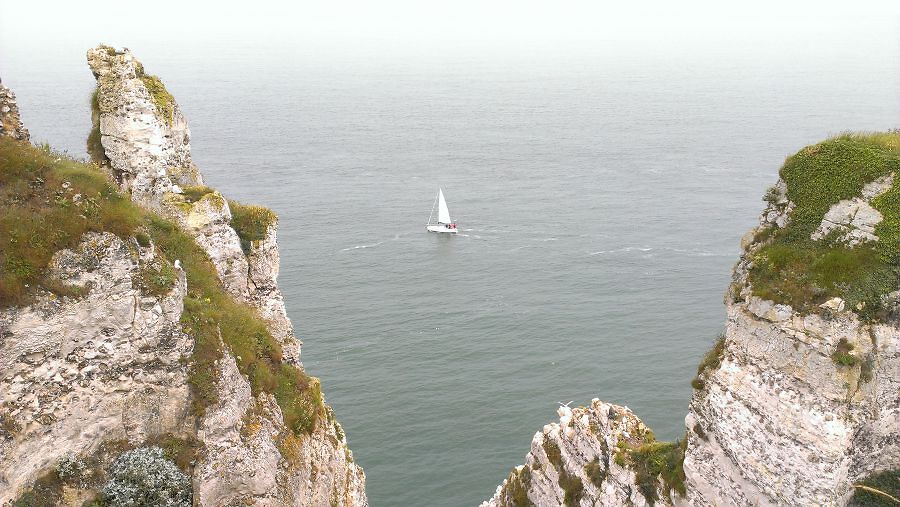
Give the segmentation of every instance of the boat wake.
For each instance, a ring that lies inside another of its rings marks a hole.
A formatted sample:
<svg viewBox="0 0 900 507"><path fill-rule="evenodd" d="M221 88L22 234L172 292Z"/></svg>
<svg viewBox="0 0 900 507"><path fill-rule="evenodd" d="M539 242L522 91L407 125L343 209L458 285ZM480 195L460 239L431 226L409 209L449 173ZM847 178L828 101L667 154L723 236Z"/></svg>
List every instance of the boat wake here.
<svg viewBox="0 0 900 507"><path fill-rule="evenodd" d="M373 248L378 246L384 243L384 241L382 241L375 243L371 244L359 245L351 247L344 248L340 250L342 252L360 249Z"/></svg>
<svg viewBox="0 0 900 507"><path fill-rule="evenodd" d="M668 247L659 248L647 247L623 247L623 248L595 251L588 254L589 256L593 256L610 254L634 252L640 252L648 254L650 256L655 255L656 252L669 252L698 257L712 257L733 256L733 253L724 253L712 252L704 250L694 249L683 249Z"/></svg>

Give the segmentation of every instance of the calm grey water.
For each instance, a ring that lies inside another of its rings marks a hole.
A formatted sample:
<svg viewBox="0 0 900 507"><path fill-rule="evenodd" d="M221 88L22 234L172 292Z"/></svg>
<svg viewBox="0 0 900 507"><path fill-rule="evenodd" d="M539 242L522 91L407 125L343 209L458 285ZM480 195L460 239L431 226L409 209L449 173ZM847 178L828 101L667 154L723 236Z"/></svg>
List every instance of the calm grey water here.
<svg viewBox="0 0 900 507"><path fill-rule="evenodd" d="M269 205L281 216L282 287L299 336L307 370L323 379L325 391L345 427L356 459L365 467L371 505L472 505L487 497L528 450L532 434L555 417L556 402L586 403L594 397L630 406L665 439L681 436L694 367L724 323L722 299L742 234L755 224L763 193L786 155L832 134L849 129L898 128L900 71L897 44L881 53L822 52L753 57L717 52L662 57L587 49L580 52L409 52L403 56L364 49L326 54L286 47L249 52L232 47L177 53L162 45L134 49L150 71L161 75L182 106L192 126L194 157L209 183L236 199ZM34 53L20 47L0 62L0 75L17 93L32 136L81 156L89 124L88 97L94 83L83 61L83 49ZM440 185L463 233L453 238L424 233L423 226Z"/></svg>

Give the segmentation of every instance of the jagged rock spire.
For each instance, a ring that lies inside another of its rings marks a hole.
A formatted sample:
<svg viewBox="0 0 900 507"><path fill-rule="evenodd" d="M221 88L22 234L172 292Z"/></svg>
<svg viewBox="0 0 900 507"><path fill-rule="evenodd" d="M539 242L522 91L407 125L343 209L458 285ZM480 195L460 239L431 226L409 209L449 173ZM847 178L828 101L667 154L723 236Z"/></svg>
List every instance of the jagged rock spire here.
<svg viewBox="0 0 900 507"><path fill-rule="evenodd" d="M143 65L126 49L120 51L106 45L100 45L87 51L88 64L97 81L96 100L92 101L101 145L113 172L123 189L131 192L134 200L151 208L158 209L164 194L178 190L177 186L202 185L202 179L191 159L190 132L183 114L172 96L157 77L145 73Z"/></svg>

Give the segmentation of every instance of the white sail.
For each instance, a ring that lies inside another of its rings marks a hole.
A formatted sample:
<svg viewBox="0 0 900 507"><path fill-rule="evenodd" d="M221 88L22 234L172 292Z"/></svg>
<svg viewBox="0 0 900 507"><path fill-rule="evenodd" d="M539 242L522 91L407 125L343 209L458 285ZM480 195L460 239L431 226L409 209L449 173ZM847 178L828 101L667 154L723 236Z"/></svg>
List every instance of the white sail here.
<svg viewBox="0 0 900 507"><path fill-rule="evenodd" d="M451 223L451 220L449 212L442 190L439 189L439 195L438 222L441 223L447 224Z"/></svg>

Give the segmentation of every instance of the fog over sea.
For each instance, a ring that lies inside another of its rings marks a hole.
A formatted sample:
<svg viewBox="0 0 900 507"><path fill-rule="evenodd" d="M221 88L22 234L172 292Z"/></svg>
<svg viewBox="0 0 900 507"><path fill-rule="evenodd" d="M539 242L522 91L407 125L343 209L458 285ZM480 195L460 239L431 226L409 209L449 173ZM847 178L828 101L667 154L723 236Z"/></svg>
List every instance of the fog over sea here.
<svg viewBox="0 0 900 507"><path fill-rule="evenodd" d="M356 459L365 470L371 506L474 505L489 497L513 466L522 463L534 433L556 418L557 402L587 403L594 397L629 406L665 440L681 436L695 367L725 323L723 299L742 235L756 224L764 193L787 154L844 130L881 130L900 127L900 43L895 39L878 50L850 51L824 34L816 47L796 46L762 55L746 50L654 51L586 45L557 49L456 47L426 51L407 47L385 52L374 47L309 48L277 45L253 48L229 40L216 47L130 46L149 72L160 76L179 102L191 126L194 159L208 183L235 200L269 206L280 215L281 284L308 371L318 377L347 434ZM80 48L57 51L2 47L0 77L17 94L23 117L34 138L82 158L90 123L89 98L94 82ZM461 232L456 238L427 233L423 227L440 186Z"/></svg>

